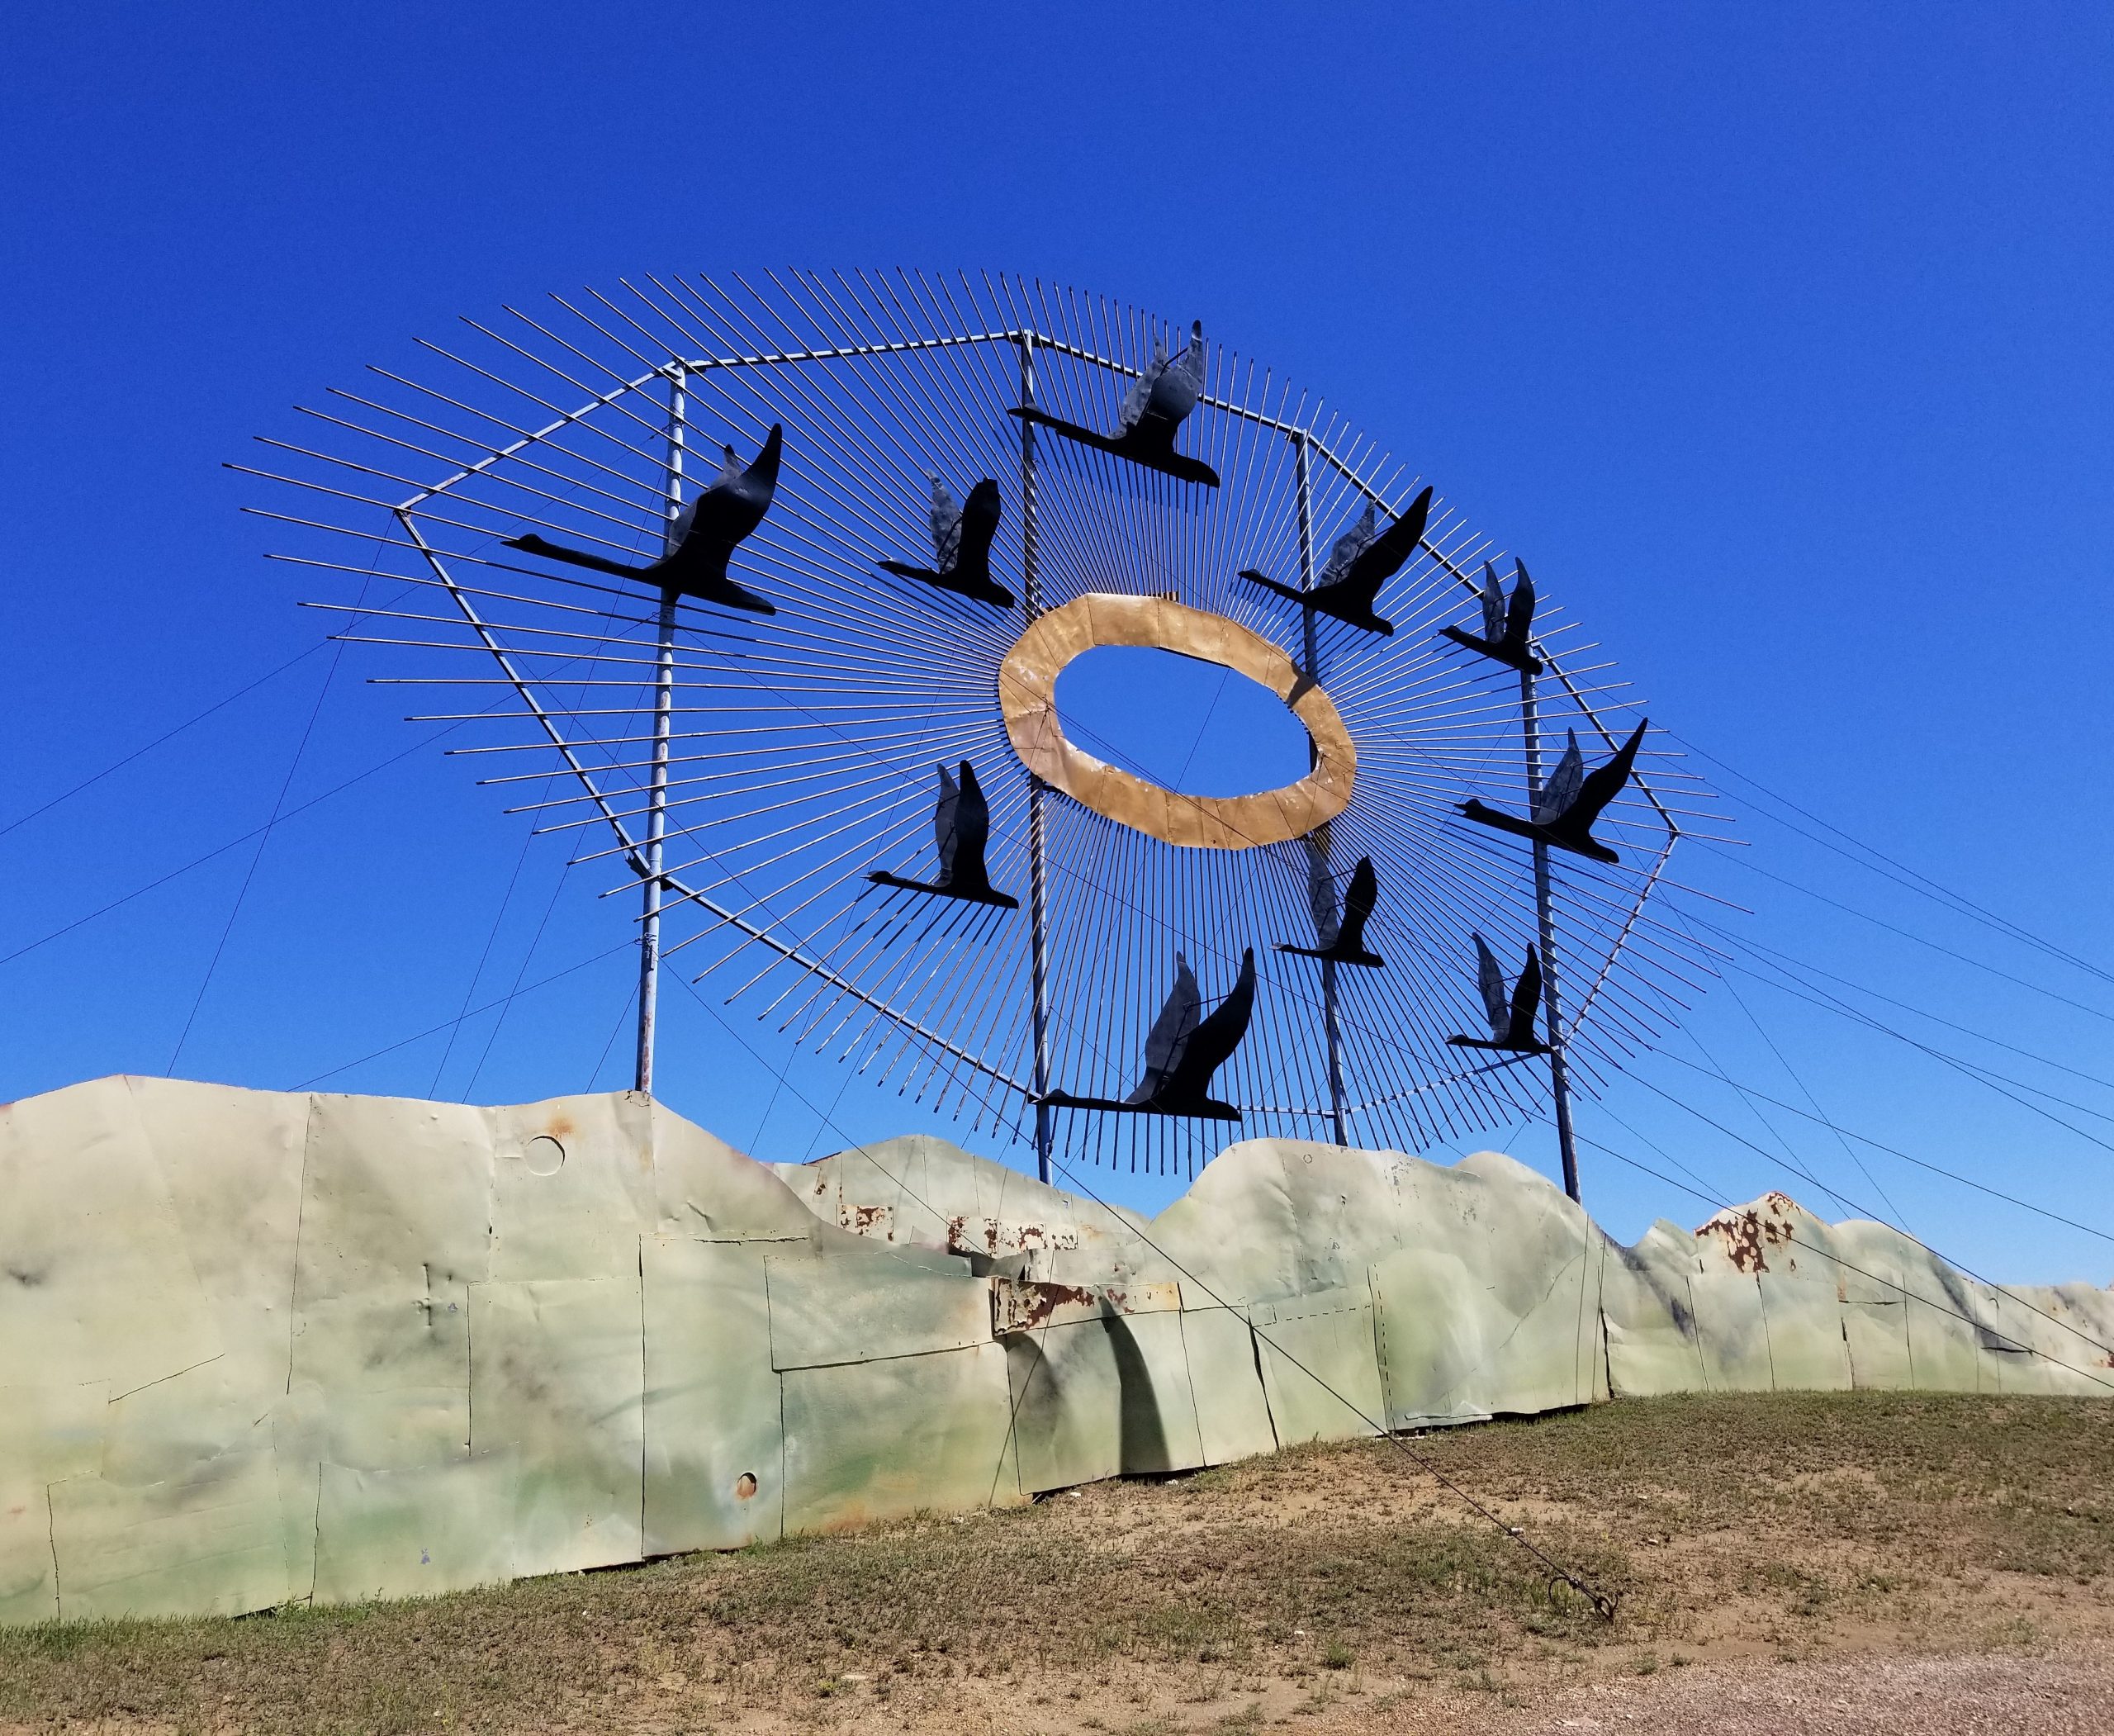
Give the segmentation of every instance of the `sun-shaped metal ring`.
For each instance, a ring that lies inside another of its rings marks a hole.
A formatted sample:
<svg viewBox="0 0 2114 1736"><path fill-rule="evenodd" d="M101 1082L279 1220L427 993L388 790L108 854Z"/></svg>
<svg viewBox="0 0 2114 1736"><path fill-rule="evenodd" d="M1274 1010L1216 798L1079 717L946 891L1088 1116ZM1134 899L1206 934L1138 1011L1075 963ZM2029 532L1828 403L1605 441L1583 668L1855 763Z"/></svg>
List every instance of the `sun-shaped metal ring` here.
<svg viewBox="0 0 2114 1736"><path fill-rule="evenodd" d="M1163 597L1092 593L1072 600L1031 622L1002 659L998 670L999 704L1012 746L1028 772L1104 817L1172 845L1237 851L1287 842L1311 833L1339 815L1353 799L1357 752L1333 702L1278 646L1236 621ZM1091 755L1066 738L1057 709L1055 685L1066 666L1084 651L1102 647L1149 647L1172 652L1230 669L1274 693L1305 728L1314 747L1315 765L1305 777L1282 788L1233 797L1208 797L1175 791Z"/></svg>

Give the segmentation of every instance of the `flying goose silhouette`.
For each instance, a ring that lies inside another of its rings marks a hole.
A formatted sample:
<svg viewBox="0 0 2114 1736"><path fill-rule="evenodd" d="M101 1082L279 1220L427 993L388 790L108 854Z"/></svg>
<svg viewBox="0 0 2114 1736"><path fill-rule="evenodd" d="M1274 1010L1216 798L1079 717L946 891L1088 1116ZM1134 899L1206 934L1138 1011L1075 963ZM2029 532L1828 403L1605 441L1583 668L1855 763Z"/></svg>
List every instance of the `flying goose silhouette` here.
<svg viewBox="0 0 2114 1736"><path fill-rule="evenodd" d="M992 887L984 856L989 830L989 810L971 763L961 761L958 783L943 764L937 766L938 793L933 821L940 871L936 881L920 882L875 870L867 875L870 882L896 889L1012 909L1018 908L1018 900Z"/></svg>
<svg viewBox="0 0 2114 1736"><path fill-rule="evenodd" d="M1335 909L1333 883L1325 876L1317 876L1311 888L1319 946L1307 947L1279 942L1274 949L1284 953L1375 969L1385 968L1385 960L1365 946L1363 932L1377 903L1377 877L1370 856L1362 857L1354 867L1344 894L1340 922Z"/></svg>
<svg viewBox="0 0 2114 1736"><path fill-rule="evenodd" d="M1549 1046L1536 1036L1534 1027L1543 985L1543 972L1538 950L1530 943L1520 975L1509 995L1502 968L1480 934L1472 934L1478 956L1478 983L1491 1035L1489 1040L1457 1035L1446 1039L1449 1044L1462 1047L1530 1054L1546 1053Z"/></svg>
<svg viewBox="0 0 2114 1736"><path fill-rule="evenodd" d="M1204 387L1205 355L1201 320L1192 323L1192 341L1179 354L1169 358L1164 336L1156 338L1154 360L1134 382L1118 412L1119 432L1110 436L1024 406L1010 408L1007 413L1074 441L1182 480L1216 488L1221 481L1215 469L1198 460L1173 451L1176 430L1194 410Z"/></svg>
<svg viewBox="0 0 2114 1736"><path fill-rule="evenodd" d="M1377 530L1375 507L1368 501L1360 519L1337 538L1312 591L1303 591L1250 568L1240 572L1240 577L1363 629L1383 635L1392 634L1392 624L1377 614L1375 607L1379 590L1417 553L1428 519L1434 489L1426 487L1384 532Z"/></svg>
<svg viewBox="0 0 2114 1736"><path fill-rule="evenodd" d="M1604 862L1619 862L1619 854L1591 836L1591 826L1628 781L1649 719L1642 719L1628 739L1604 764L1586 774L1575 731L1568 732L1568 744L1562 758L1533 799L1530 818L1524 819L1490 808L1472 797L1460 804L1460 812L1474 821Z"/></svg>
<svg viewBox="0 0 2114 1736"><path fill-rule="evenodd" d="M758 527L772 501L780 465L783 430L775 424L756 458L745 469L740 466L732 445L725 446L722 475L683 509L674 522L675 545L663 557L646 566L631 565L554 543L533 533L505 541L505 546L552 560L647 582L716 605L775 615L775 605L729 577L727 563L737 546Z"/></svg>
<svg viewBox="0 0 2114 1736"><path fill-rule="evenodd" d="M1062 1091L1052 1092L1046 1101L1055 1105L1233 1122L1242 1119L1237 1108L1208 1095L1212 1074L1232 1055L1244 1038L1252 1014L1256 984L1254 949L1248 948L1233 990L1208 1014L1201 1017L1199 987L1185 957L1178 951L1176 981L1147 1036L1141 1079L1129 1095L1121 1100L1075 1097Z"/></svg>
<svg viewBox="0 0 2114 1736"><path fill-rule="evenodd" d="M1529 674L1538 673L1543 663L1530 649L1530 636L1537 595L1524 565L1515 559L1514 582L1509 605L1490 562L1485 562L1485 580L1480 595L1485 634L1480 638L1451 624L1440 627L1440 633L1467 648Z"/></svg>
<svg viewBox="0 0 2114 1736"><path fill-rule="evenodd" d="M999 608L1011 608L1016 600L1012 593L992 577L989 563L991 546L1002 510L998 481L987 477L976 483L959 510L944 479L935 474L931 478L931 523L936 553L936 567L928 570L889 559L878 562L882 570Z"/></svg>

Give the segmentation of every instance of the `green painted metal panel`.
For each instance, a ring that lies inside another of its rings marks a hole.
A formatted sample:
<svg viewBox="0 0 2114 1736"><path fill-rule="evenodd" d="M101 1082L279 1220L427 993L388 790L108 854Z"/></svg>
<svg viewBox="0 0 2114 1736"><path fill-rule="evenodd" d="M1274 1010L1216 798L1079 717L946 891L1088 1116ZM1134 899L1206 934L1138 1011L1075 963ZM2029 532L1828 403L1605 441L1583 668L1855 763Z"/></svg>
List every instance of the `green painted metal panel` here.
<svg viewBox="0 0 2114 1736"><path fill-rule="evenodd" d="M488 1277L494 1151L485 1113L465 1107L319 1095L308 1129L290 1375L321 1388L329 1422L325 1458L350 1468L396 1468L466 1456L470 1449L468 1287Z"/></svg>
<svg viewBox="0 0 2114 1736"><path fill-rule="evenodd" d="M651 1121L646 1102L631 1093L558 1098L528 1106L490 1110L495 1155L490 1278L495 1282L617 1277L637 1272L640 1235L652 1226L656 1209Z"/></svg>
<svg viewBox="0 0 2114 1736"><path fill-rule="evenodd" d="M224 1349L193 1268L182 1228L124 1080L114 1077L0 1107L0 1267L14 1278L0 1285L0 1387L107 1381L113 1396L135 1390L219 1356Z"/></svg>
<svg viewBox="0 0 2114 1736"><path fill-rule="evenodd" d="M637 1272L619 1278L476 1284L470 1288L472 1449L481 1454L515 1449L519 1460L512 1551L515 1571L523 1575L576 1571L636 1559L642 1553L643 1493L643 1328L640 1282Z"/></svg>
<svg viewBox="0 0 2114 1736"><path fill-rule="evenodd" d="M774 1255L766 1259L773 1362L781 1370L898 1357L989 1343L993 1335L989 1282L968 1274L965 1264L953 1273L934 1272L877 1249L846 1250L841 1257L822 1259L804 1255Z"/></svg>
<svg viewBox="0 0 2114 1736"><path fill-rule="evenodd" d="M1180 1317L1203 1463L1216 1465L1275 1450L1277 1442L1258 1364L1255 1342L1245 1311L1235 1308L1194 1306L1186 1285Z"/></svg>
<svg viewBox="0 0 2114 1736"><path fill-rule="evenodd" d="M770 1314L764 1269L765 1252L784 1243L715 1243L653 1236L642 1249L645 1324L645 1552L650 1555L775 1540L782 1534L784 1506L783 1448L779 1376L772 1366Z"/></svg>
<svg viewBox="0 0 2114 1736"><path fill-rule="evenodd" d="M1020 1466L1019 1487L1032 1493L1117 1476L1123 1468L1125 1387L1108 1322L1093 1319L1044 1327L1011 1335L1004 1340Z"/></svg>
<svg viewBox="0 0 2114 1736"><path fill-rule="evenodd" d="M0 1387L0 1626L55 1620L59 1614L47 1484L59 1479L93 1474L100 1465L108 1401L107 1383Z"/></svg>
<svg viewBox="0 0 2114 1736"><path fill-rule="evenodd" d="M969 1348L837 1365L799 1368L783 1373L785 1525L788 1533L839 1530L911 1513L1019 1504L1022 1496L1013 1448L1006 1350L988 1341Z"/></svg>
<svg viewBox="0 0 2114 1736"><path fill-rule="evenodd" d="M288 1595L277 1482L271 1452L263 1449L213 1460L185 1479L132 1488L90 1475L54 1482L49 1488L61 1616L69 1620L187 1615L237 1615L279 1605Z"/></svg>
<svg viewBox="0 0 2114 1736"><path fill-rule="evenodd" d="M325 1463L320 1468L313 1596L325 1604L427 1596L505 1582L517 1572L514 1549L519 1481L519 1454L510 1449L432 1465L389 1471L367 1471Z"/></svg>
<svg viewBox="0 0 2114 1736"><path fill-rule="evenodd" d="M1380 1432L1373 1425L1385 1417L1386 1402L1382 1392L1371 1291L1363 1286L1315 1292L1294 1298L1254 1305L1250 1314L1272 1423L1280 1444L1345 1439Z"/></svg>

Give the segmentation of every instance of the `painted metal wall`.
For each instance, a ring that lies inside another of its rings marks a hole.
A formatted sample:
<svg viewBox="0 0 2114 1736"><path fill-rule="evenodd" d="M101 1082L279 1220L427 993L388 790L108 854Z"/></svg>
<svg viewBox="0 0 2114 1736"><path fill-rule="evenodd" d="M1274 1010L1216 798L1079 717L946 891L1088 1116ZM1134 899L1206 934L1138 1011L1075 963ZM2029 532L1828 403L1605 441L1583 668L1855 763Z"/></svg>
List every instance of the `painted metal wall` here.
<svg viewBox="0 0 2114 1736"><path fill-rule="evenodd" d="M221 1611L424 1593L937 1511L1005 1504L1094 1478L1214 1464L1297 1441L1560 1408L1623 1394L1799 1387L2107 1393L2114 1294L2082 1285L1993 1293L1880 1225L1824 1225L1778 1195L1689 1233L1661 1223L1633 1250L1612 1243L1537 1173L1487 1152L1453 1165L1282 1141L1235 1145L1149 1224L922 1137L773 1170L642 1098L610 1094L498 1109L111 1078L0 1108L0 1622Z"/></svg>

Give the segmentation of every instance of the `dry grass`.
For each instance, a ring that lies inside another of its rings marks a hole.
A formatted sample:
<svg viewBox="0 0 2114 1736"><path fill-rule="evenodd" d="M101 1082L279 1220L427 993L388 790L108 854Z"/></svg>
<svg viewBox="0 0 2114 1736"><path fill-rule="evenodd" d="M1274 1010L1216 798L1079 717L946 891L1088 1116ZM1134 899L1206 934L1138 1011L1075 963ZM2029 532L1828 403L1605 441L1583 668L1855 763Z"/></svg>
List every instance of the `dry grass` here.
<svg viewBox="0 0 2114 1736"><path fill-rule="evenodd" d="M909 1521L844 1535L413 1603L224 1620L0 1631L0 1725L215 1731L652 1730L823 1726L1173 1733L1382 1720L1405 1729L1464 1696L1488 1709L1594 1678L1675 1672L1693 1662L2028 1646L2114 1634L2114 1409L2099 1402L1863 1395L1669 1399L1431 1435L1405 1443L1558 1558L1621 1596L1613 1627L1386 1442L1304 1449L1168 1482L1104 1484L1014 1512Z"/></svg>

